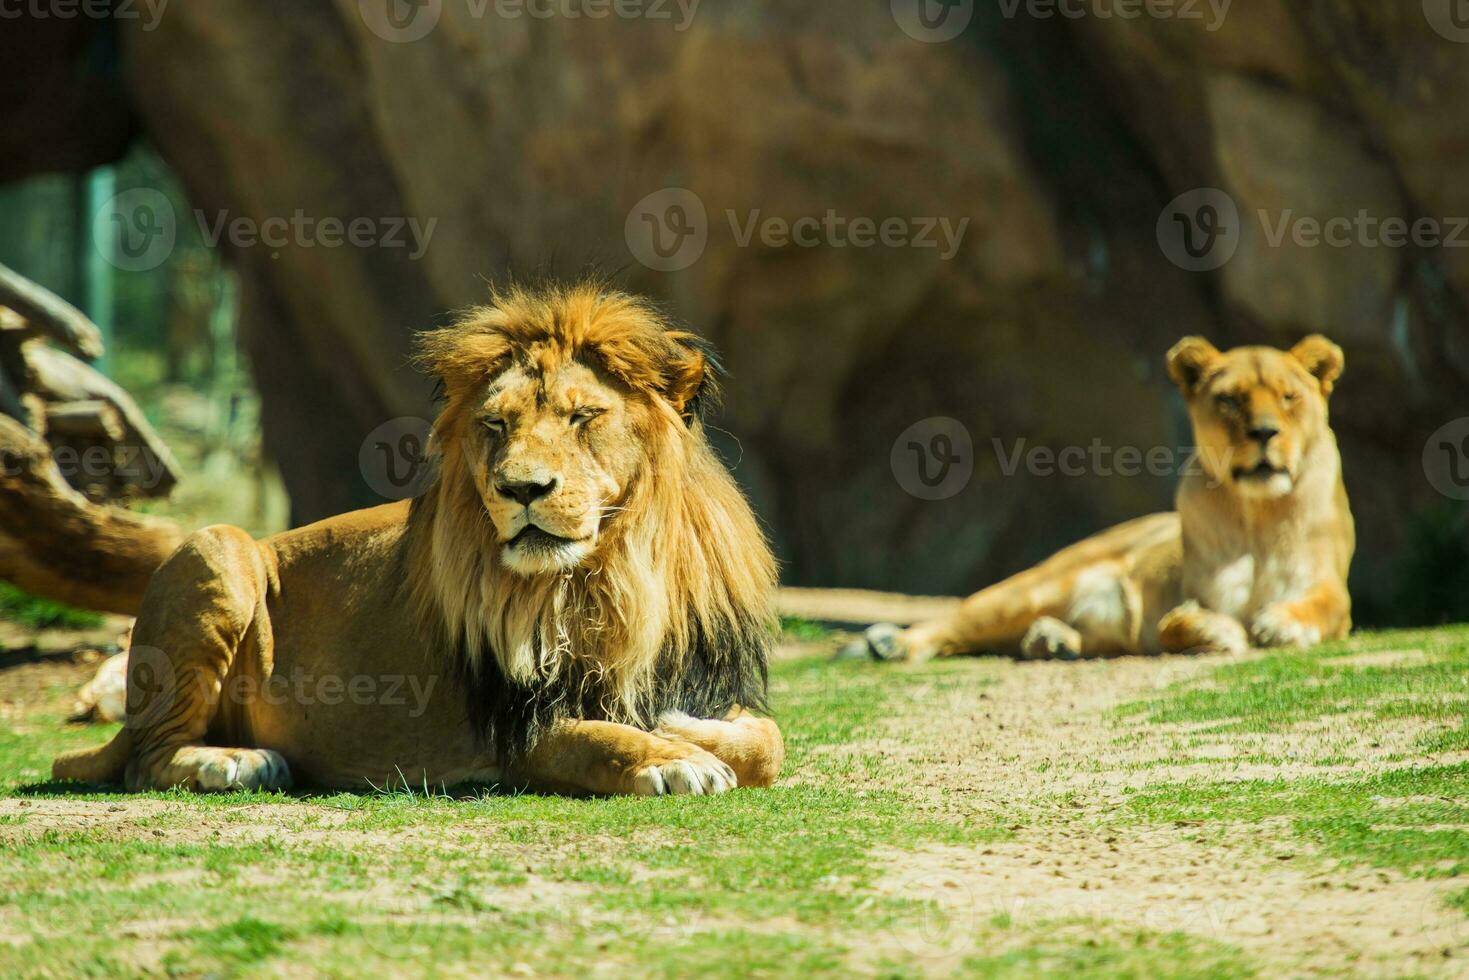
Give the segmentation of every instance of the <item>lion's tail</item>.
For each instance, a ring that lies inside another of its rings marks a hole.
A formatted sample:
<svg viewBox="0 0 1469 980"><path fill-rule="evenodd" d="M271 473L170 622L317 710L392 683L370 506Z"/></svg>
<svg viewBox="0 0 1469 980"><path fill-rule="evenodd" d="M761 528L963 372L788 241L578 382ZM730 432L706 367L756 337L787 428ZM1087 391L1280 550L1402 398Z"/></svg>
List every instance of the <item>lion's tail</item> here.
<svg viewBox="0 0 1469 980"><path fill-rule="evenodd" d="M107 743L101 746L62 753L53 761L52 778L59 781L74 781L98 784L121 784L132 751L133 743L132 735L127 728L123 728Z"/></svg>

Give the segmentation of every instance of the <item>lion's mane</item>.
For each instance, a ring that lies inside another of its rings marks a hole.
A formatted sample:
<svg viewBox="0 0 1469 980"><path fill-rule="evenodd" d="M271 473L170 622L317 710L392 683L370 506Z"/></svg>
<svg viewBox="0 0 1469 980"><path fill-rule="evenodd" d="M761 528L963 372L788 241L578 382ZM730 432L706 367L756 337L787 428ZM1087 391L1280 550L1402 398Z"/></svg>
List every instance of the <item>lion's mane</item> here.
<svg viewBox="0 0 1469 980"><path fill-rule="evenodd" d="M422 335L418 359L441 382L442 406L432 431L434 481L412 506L405 552L404 583L419 614L465 681L469 721L510 761L527 750L542 732L561 719L609 720L649 729L665 711L676 710L698 717L719 717L735 705L764 709L767 655L773 636L774 559L748 503L706 439L702 414L714 396L718 366L710 347L645 301L588 281L574 286L508 287L449 327ZM649 398L655 422L643 435L644 466L617 509L605 519L594 555L582 567L560 574L525 577L503 567L498 538L463 458L462 444L488 380L515 362L533 359L543 367L577 359L601 368L628 388L630 398Z"/></svg>

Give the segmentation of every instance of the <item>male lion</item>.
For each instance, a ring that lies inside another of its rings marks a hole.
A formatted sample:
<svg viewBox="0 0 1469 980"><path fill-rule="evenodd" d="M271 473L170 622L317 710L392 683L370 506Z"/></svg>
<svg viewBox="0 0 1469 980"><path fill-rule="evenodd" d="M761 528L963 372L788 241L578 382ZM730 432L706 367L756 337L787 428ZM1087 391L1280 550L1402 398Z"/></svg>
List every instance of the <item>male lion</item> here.
<svg viewBox="0 0 1469 980"><path fill-rule="evenodd" d="M108 746L59 756L55 777L146 788L277 789L299 782L327 787L508 781L554 791L612 794L712 793L773 782L784 754L777 725L746 710L763 705L775 578L773 558L744 497L707 443L699 412L712 395L717 364L701 339L673 328L650 304L593 285L506 290L450 328L423 335L420 359L440 380L445 401L433 429L435 479L419 500L346 514L256 542L235 527L211 527L194 534L151 578L133 634L127 723Z"/></svg>
<svg viewBox="0 0 1469 980"><path fill-rule="evenodd" d="M1252 644L1308 646L1349 633L1351 605L1345 581L1354 547L1354 526L1343 484L1339 451L1328 421L1327 400L1344 364L1340 348L1316 334L1286 352L1264 347L1244 347L1222 353L1200 337L1183 338L1167 355L1168 372L1186 399L1198 449L1198 463L1183 476L1176 498L1177 511L1132 520L1063 550L1041 564L970 596L951 616L902 629L883 623L868 629L862 648L876 658L913 660L1017 645L1022 655L1070 657L1209 650L1240 651Z"/></svg>

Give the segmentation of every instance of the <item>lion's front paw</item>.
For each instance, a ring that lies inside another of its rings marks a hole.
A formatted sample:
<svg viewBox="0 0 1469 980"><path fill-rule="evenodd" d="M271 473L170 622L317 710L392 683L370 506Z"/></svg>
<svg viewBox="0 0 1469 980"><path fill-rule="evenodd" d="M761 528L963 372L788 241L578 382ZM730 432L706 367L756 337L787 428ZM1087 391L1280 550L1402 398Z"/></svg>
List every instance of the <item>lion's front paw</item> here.
<svg viewBox="0 0 1469 980"><path fill-rule="evenodd" d="M1262 647L1311 647L1321 642L1321 630L1316 626L1301 622L1282 606L1272 606L1256 617L1251 626L1250 635L1255 644Z"/></svg>
<svg viewBox="0 0 1469 980"><path fill-rule="evenodd" d="M1249 640L1243 626L1234 618L1204 608L1194 601L1187 601L1166 614L1158 625L1159 644L1164 651L1170 653L1241 652L1248 648Z"/></svg>
<svg viewBox="0 0 1469 980"><path fill-rule="evenodd" d="M721 793L737 788L737 779L733 769L710 753L690 744L669 742L659 748L656 756L647 760L634 774L632 780L633 793L645 796L672 794L700 795Z"/></svg>
<svg viewBox="0 0 1469 980"><path fill-rule="evenodd" d="M288 763L280 753L272 750L193 746L179 749L163 767L139 780L138 788L166 788L181 786L198 792L263 791L285 790L291 788L293 781Z"/></svg>

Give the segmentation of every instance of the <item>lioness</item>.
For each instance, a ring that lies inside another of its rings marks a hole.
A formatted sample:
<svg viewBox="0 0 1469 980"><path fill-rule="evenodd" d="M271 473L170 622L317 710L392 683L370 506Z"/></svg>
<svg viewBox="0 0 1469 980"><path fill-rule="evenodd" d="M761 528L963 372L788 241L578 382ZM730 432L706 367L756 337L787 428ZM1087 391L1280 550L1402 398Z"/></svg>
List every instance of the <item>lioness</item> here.
<svg viewBox="0 0 1469 980"><path fill-rule="evenodd" d="M763 704L773 613L774 559L746 501L707 443L699 412L713 394L717 365L703 340L674 328L645 301L590 285L508 289L446 329L423 335L420 359L441 381L444 402L431 436L437 472L429 489L415 501L346 514L256 542L236 527L212 527L194 534L151 578L133 634L126 725L105 747L65 754L54 762L55 777L146 788L277 789L299 782L327 787L508 781L554 791L612 794L712 793L774 781L784 749L777 725L746 710Z"/></svg>
<svg viewBox="0 0 1469 980"><path fill-rule="evenodd" d="M1328 399L1345 363L1339 346L1315 334L1286 352L1264 347L1244 347L1222 353L1201 337L1184 338L1167 354L1168 373L1186 399L1198 450L1197 463L1181 478L1174 511L1128 522L1067 548L1039 565L970 596L953 615L901 630L885 623L869 628L861 648L879 659L914 659L1017 646L1023 655L1070 657L1211 650L1240 651L1253 644L1308 646L1349 633L1350 601L1346 581L1355 538L1336 441L1328 421Z"/></svg>

